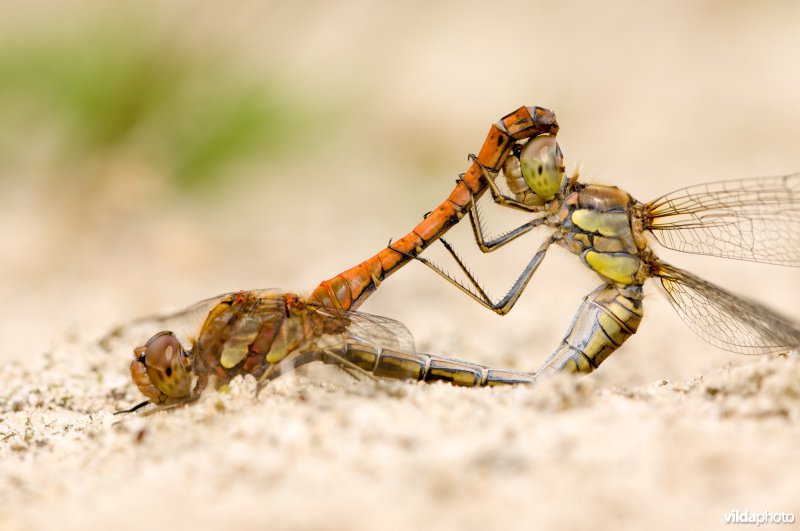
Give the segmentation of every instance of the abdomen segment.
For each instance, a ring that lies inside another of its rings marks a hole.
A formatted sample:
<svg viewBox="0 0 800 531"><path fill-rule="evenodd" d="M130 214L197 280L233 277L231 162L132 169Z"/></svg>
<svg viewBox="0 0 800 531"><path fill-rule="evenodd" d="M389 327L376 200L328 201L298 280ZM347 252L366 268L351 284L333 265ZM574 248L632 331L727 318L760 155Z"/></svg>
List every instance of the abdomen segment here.
<svg viewBox="0 0 800 531"><path fill-rule="evenodd" d="M596 289L584 298L561 344L536 373L537 377L560 371L586 373L592 372L625 341L635 333L642 318L642 305L643 291L641 285L618 287L609 283Z"/></svg>

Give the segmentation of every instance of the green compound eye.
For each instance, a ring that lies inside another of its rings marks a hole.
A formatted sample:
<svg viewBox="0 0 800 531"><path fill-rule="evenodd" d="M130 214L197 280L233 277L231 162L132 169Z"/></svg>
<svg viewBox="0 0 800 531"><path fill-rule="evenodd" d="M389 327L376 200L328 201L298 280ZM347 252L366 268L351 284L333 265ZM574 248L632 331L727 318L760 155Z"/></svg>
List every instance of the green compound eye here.
<svg viewBox="0 0 800 531"><path fill-rule="evenodd" d="M520 166L523 178L533 192L544 199L550 200L559 189L564 176L563 169L563 158L554 137L547 135L540 135L526 144L520 155Z"/></svg>

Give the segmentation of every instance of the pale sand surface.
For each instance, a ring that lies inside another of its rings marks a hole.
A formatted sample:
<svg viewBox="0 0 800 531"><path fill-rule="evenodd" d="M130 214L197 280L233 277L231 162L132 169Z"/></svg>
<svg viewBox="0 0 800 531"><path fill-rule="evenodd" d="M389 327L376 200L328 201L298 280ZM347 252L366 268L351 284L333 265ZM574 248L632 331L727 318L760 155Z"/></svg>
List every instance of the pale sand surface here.
<svg viewBox="0 0 800 531"><path fill-rule="evenodd" d="M323 124L333 133L309 146L305 156L238 169L232 185L199 200L167 195L158 172L126 153L115 154L93 168L108 178L88 197L71 189L76 170L39 164L51 138L36 144L19 134L27 157L3 175L0 218L0 529L209 529L230 526L242 529L539 529L724 528L723 512L738 510L800 513L797 490L800 473L800 361L791 357L745 357L718 351L690 333L652 283L646 286L645 318L639 332L595 374L579 380L561 378L530 388L469 390L440 385L355 381L328 367L282 377L254 400L252 381L235 381L227 394L209 393L194 407L143 417L111 414L140 400L127 375L133 339L101 350L95 340L116 324L236 289L279 287L303 293L402 235L445 196L493 121L523 104L554 108L562 127L559 138L571 167L582 161L586 180L620 185L642 201L686 185L728 178L783 174L800 169L800 76L797 69L800 13L794 3L676 3L651 11L623 2L558 5L521 2L490 11L456 5L379 8L352 0L303 9L244 3L237 10L178 6L163 15L201 54L208 35L232 42L229 52L255 72L275 73L302 98L347 109ZM557 344L579 302L599 281L566 252L552 252L512 314L501 318L483 310L415 263L388 280L361 310L399 319L413 332L419 350L515 369L534 369ZM798 318L798 270L660 252L667 260ZM496 257L464 252L493 295L507 288L542 233ZM53 27L66 26L77 11L53 2L37 6ZM495 231L519 220L485 207ZM471 244L468 227L459 226L451 238L462 248ZM9 15L3 31L25 24Z"/></svg>
<svg viewBox="0 0 800 531"><path fill-rule="evenodd" d="M699 379L622 387L599 385L591 379L556 379L532 388L465 390L446 385L350 382L324 370L312 377L289 375L253 400L253 383L238 380L228 394L213 394L194 407L148 417L113 417L111 410L136 400L116 359L78 342L66 344L31 366L3 369L9 385L4 392L2 460L8 483L2 497L5 528L102 528L139 529L147 525L167 529L236 527L281 529L526 528L580 529L585 528L639 529L644 525L668 528L705 528L721 526L723 513L739 507L795 512L800 509L794 487L800 464L794 457L800 438L800 361L777 359L709 372Z"/></svg>

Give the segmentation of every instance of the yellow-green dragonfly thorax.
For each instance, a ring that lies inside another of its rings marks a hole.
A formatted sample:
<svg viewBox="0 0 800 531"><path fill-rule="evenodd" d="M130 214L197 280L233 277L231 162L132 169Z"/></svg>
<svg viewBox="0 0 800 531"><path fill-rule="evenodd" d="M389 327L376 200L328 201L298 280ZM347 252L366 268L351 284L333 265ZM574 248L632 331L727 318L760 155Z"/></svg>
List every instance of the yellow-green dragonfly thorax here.
<svg viewBox="0 0 800 531"><path fill-rule="evenodd" d="M564 201L558 215L562 226L565 230L564 241L566 247L581 258L584 264L604 278L612 282L625 285L641 284L645 277L645 266L641 258L641 253L646 247L646 243L640 231L635 230L635 202L630 195L616 187L595 185L579 185Z"/></svg>

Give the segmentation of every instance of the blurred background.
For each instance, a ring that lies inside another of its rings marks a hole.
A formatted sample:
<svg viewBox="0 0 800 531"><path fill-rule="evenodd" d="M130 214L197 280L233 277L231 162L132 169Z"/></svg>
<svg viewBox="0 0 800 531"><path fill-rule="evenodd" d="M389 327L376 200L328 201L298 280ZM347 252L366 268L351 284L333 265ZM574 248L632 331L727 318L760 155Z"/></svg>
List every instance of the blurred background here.
<svg viewBox="0 0 800 531"><path fill-rule="evenodd" d="M36 356L68 333L92 338L133 317L182 307L215 294L240 289L277 287L302 293L383 248L390 237L399 238L448 195L470 152L478 151L492 122L524 104L554 109L561 125L560 142L570 169L581 162L584 180L621 186L643 202L682 186L722 179L791 173L800 169L800 74L798 70L800 7L796 2L671 2L648 6L633 2L447 2L411 1L395 4L353 0L295 3L245 1L234 3L5 0L0 26L0 298L0 360ZM402 320L414 332L419 349L517 368L535 368L557 344L580 301L599 281L573 257L560 249L551 253L513 313L502 318L484 310L416 263L391 278L361 309ZM641 331L593 378L629 383L691 376L742 358L710 348L687 329L651 284ZM665 260L797 316L798 271L663 252ZM466 223L450 236L494 296L503 295L544 234L540 233L490 257L473 252ZM490 229L499 231L525 219L484 207Z"/></svg>

